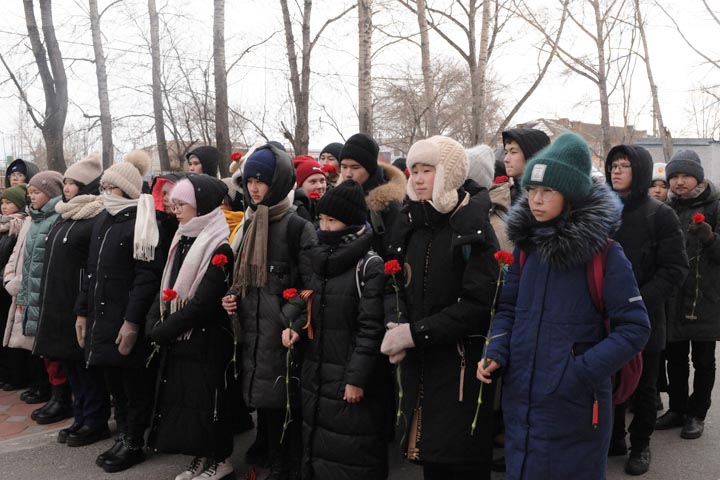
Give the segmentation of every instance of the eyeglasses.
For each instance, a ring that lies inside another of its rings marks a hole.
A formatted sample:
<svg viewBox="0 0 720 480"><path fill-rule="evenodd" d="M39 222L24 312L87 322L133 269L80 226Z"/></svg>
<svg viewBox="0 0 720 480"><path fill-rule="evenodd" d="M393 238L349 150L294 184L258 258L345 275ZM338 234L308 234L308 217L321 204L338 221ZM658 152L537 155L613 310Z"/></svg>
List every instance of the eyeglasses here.
<svg viewBox="0 0 720 480"><path fill-rule="evenodd" d="M171 211L182 212L183 209L187 204L183 202L171 202L170 209L171 207Z"/></svg>
<svg viewBox="0 0 720 480"><path fill-rule="evenodd" d="M555 197L559 192L554 189L549 187L535 186L531 185L524 188L529 198L530 199L534 199L538 193L543 201L548 201Z"/></svg>
<svg viewBox="0 0 720 480"><path fill-rule="evenodd" d="M112 193L114 189L118 188L120 188L112 184L104 183L99 186L99 191L101 194L106 193Z"/></svg>
<svg viewBox="0 0 720 480"><path fill-rule="evenodd" d="M621 171L627 171L631 169L632 167L633 166L629 163L614 163L608 167L608 170L611 171L618 169Z"/></svg>

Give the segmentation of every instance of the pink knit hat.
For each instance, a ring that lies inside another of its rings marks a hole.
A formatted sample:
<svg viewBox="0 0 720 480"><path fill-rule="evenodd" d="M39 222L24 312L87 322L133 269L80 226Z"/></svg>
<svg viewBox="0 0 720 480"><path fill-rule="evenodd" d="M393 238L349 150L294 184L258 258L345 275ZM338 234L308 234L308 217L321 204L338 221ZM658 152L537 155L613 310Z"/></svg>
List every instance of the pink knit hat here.
<svg viewBox="0 0 720 480"><path fill-rule="evenodd" d="M194 208L197 208L197 204L193 184L187 179L183 179L176 183L171 193L171 201L179 201L189 205Z"/></svg>

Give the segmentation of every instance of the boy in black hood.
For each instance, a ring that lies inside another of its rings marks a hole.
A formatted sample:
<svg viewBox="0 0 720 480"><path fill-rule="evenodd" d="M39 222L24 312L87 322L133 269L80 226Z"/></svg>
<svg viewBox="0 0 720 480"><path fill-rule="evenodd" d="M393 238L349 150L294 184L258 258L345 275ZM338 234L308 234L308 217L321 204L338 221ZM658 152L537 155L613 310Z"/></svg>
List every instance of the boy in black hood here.
<svg viewBox="0 0 720 480"><path fill-rule="evenodd" d="M630 455L625 465L625 472L632 475L641 475L648 471L651 457L649 445L656 418L657 377L659 372L660 354L665 344L665 302L672 294L680 279L684 279L688 271L688 261L678 218L669 206L649 197L648 190L652 182L653 161L648 151L642 147L629 145L619 145L611 148L606 161L606 181L618 195L623 203L622 224L612 237L623 247L632 267L650 318L651 334L643 354L643 370L634 397L634 417L629 427L630 437ZM625 440L625 419L626 403L615 407L615 421L609 455L625 455L627 451Z"/></svg>

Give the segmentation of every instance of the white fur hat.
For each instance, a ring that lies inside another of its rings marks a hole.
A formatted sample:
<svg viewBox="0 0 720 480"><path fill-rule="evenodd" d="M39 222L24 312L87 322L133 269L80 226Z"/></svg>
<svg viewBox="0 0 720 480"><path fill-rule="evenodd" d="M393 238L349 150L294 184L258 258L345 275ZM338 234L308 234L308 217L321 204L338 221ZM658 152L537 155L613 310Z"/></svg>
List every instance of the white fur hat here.
<svg viewBox="0 0 720 480"><path fill-rule="evenodd" d="M495 154L492 148L484 144L480 144L465 150L467 155L469 164L468 179L472 180L482 187L489 189L493 185L495 165Z"/></svg>
<svg viewBox="0 0 720 480"><path fill-rule="evenodd" d="M427 139L421 140L412 145L407 155L407 169L412 172L412 166L419 163L436 167L435 179L433 184L432 205L439 213L448 213L454 209L458 202L457 189L461 187L467 178L469 167L467 155L463 147L456 141L448 137L440 136L434 136ZM411 200L416 201L418 200L411 178L407 183L407 193Z"/></svg>

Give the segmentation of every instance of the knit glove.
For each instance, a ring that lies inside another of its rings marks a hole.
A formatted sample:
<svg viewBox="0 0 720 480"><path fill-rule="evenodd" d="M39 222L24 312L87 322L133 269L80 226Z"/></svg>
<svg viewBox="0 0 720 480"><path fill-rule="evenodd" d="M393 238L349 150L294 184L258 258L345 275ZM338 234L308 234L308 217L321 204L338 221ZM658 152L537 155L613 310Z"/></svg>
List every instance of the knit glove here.
<svg viewBox="0 0 720 480"><path fill-rule="evenodd" d="M396 324L392 323L388 323L388 329L386 332L381 345L381 352L386 355L393 356L408 348L412 348L415 346L412 337L409 323Z"/></svg>
<svg viewBox="0 0 720 480"><path fill-rule="evenodd" d="M121 355L126 356L130 354L136 342L138 337L139 325L131 323L125 320L119 331L115 344L118 345L118 350Z"/></svg>
<svg viewBox="0 0 720 480"><path fill-rule="evenodd" d="M714 239L714 234L712 228L709 224L705 222L695 223L689 225L688 230L689 233L696 236L701 243L706 244L711 243Z"/></svg>

